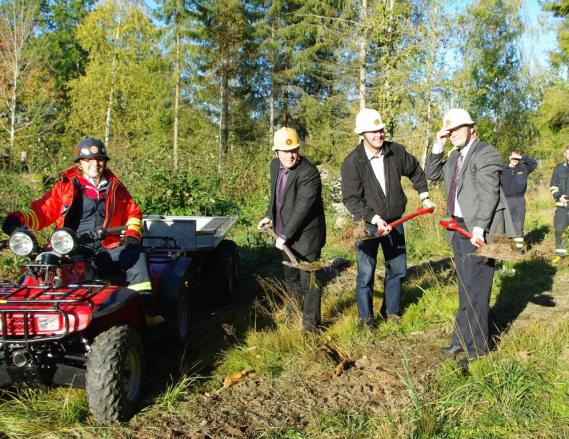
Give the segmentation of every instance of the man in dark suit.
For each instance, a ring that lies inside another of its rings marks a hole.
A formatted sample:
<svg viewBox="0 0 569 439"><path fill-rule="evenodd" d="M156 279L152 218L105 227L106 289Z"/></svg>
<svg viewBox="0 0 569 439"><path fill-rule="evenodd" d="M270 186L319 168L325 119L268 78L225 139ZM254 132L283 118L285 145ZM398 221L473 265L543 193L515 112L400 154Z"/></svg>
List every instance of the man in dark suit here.
<svg viewBox="0 0 569 439"><path fill-rule="evenodd" d="M318 169L309 161L300 155L300 144L297 132L293 128L283 127L275 132L273 150L277 156L270 164L271 176L271 197L267 213L259 224L259 228L272 225L277 236L275 246L282 251L285 244L299 260L313 262L319 259L321 250L325 243L326 231L323 203L321 193L321 181ZM321 299L321 290L317 281L311 281L311 273L286 266L283 266L285 280L297 286L304 296L303 313L303 328L307 331L316 331L321 321L320 303ZM283 261L290 260L283 251Z"/></svg>
<svg viewBox="0 0 569 439"><path fill-rule="evenodd" d="M459 307L450 346L442 349L444 354L451 356L465 352L471 360L488 352L488 327L489 303L495 267L495 260L475 255L475 250L489 241L493 235L507 233L512 236L512 223L506 200L500 186L501 159L495 148L478 140L474 121L464 109L450 109L444 117L442 130L437 133L437 137L431 153L427 158L426 169L427 178L434 180L444 180L447 202L447 215L452 216L460 226L474 235L469 240L458 233L448 231L447 238L452 245L458 278ZM443 159L445 144L449 139L455 148L451 151L447 161Z"/></svg>

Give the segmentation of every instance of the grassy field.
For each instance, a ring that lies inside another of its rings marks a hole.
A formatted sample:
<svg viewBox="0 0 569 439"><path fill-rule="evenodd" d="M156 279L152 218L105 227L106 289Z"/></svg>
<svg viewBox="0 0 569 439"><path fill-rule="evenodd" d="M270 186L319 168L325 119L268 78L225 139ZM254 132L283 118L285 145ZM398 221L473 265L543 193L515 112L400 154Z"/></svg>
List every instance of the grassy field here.
<svg viewBox="0 0 569 439"><path fill-rule="evenodd" d="M63 388L47 389L13 388L0 392L0 437L18 438L31 437L166 437L369 438L381 437L424 438L569 438L569 266L566 261L553 261L552 204L549 193L543 189L529 193L526 232L536 250L532 259L498 264L492 297L493 353L466 366L440 356L439 347L447 345L457 304L455 275L441 228L436 224L437 214L409 222L406 228L409 251L410 274L404 286L402 323L387 322L372 330L358 327L354 293L355 272L351 242L340 240L341 230L335 228L336 216L329 215L329 236L323 259L343 258L348 262L325 276L323 306L324 332L314 336L303 336L300 330L300 311L297 299L274 276L279 274L278 256L268 241L249 230L235 230L235 237L241 246L244 267L239 297L222 309L204 309L193 324L193 337L187 352L160 346L149 362L151 380L141 412L125 426L101 427L90 417L82 389ZM13 273L17 261L3 257L3 275ZM233 386L223 386L224 377L245 371ZM379 272L374 307L380 309L382 276ZM440 194L434 194L438 206L444 205Z"/></svg>

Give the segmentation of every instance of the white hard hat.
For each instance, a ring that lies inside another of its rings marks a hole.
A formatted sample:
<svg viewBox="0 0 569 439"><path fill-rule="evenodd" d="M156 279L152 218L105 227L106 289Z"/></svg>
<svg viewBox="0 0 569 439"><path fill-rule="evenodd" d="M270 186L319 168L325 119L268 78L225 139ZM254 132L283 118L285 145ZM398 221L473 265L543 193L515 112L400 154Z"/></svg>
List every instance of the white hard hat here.
<svg viewBox="0 0 569 439"><path fill-rule="evenodd" d="M373 109L364 108L357 114L356 119L356 126L354 132L359 135L365 132L372 132L382 130L385 126L382 120L381 116L379 112Z"/></svg>
<svg viewBox="0 0 569 439"><path fill-rule="evenodd" d="M272 148L273 151L281 150L284 151L288 151L296 149L300 147L299 137L297 132L295 129L287 127L282 127L274 133L274 144Z"/></svg>
<svg viewBox="0 0 569 439"><path fill-rule="evenodd" d="M475 123L472 119L467 111L463 109L458 108L454 108L447 111L443 118L443 130L451 130L461 126L468 125L475 125Z"/></svg>

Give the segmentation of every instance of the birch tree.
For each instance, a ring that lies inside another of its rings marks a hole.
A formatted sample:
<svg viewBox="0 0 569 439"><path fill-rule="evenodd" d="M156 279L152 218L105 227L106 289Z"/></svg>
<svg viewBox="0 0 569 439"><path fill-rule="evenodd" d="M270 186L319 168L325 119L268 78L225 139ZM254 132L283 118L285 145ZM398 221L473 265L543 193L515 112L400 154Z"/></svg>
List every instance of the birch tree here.
<svg viewBox="0 0 569 439"><path fill-rule="evenodd" d="M18 113L20 104L19 97L22 92L21 87L22 79L37 65L37 58L29 46L32 39L40 4L36 1L20 0L10 0L0 4L0 69L1 75L0 79L2 104L2 113L7 115L7 124L4 117L0 117L1 128L8 133L8 155L13 151L16 139L16 132L26 128L31 122Z"/></svg>

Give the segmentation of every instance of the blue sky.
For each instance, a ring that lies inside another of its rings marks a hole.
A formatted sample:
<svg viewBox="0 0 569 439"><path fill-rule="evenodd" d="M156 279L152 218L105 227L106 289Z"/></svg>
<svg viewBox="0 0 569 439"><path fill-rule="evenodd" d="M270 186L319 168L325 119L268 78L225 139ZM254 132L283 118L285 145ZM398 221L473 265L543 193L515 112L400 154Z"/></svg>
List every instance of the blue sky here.
<svg viewBox="0 0 569 439"><path fill-rule="evenodd" d="M543 12L541 5L543 1L537 0L525 0L522 13L526 27L522 41L522 47L526 60L533 70L549 69L548 54L557 47L555 27L555 21L550 13Z"/></svg>

